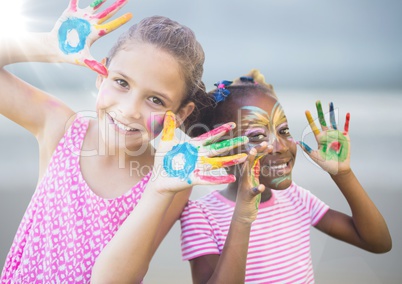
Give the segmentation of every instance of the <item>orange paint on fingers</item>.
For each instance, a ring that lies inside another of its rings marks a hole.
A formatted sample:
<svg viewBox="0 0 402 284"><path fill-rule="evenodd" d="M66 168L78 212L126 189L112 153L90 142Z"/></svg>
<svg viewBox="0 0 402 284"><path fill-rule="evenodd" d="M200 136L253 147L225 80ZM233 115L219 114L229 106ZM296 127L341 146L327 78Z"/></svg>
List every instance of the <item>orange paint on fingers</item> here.
<svg viewBox="0 0 402 284"><path fill-rule="evenodd" d="M132 14L131 13L127 13L118 18L105 24L99 25L94 25L94 26L98 31L99 29L99 35L102 36L107 34L118 28L126 23L132 18Z"/></svg>
<svg viewBox="0 0 402 284"><path fill-rule="evenodd" d="M175 115L173 112L169 111L167 111L164 120L164 125L162 133L161 140L165 141L169 141L173 140L175 132L176 125L175 120Z"/></svg>

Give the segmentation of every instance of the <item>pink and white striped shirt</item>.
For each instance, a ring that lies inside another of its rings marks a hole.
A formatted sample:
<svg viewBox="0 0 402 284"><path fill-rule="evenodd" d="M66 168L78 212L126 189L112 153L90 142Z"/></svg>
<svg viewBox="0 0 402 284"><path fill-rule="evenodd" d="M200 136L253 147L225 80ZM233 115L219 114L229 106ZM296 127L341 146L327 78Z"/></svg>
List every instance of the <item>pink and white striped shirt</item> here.
<svg viewBox="0 0 402 284"><path fill-rule="evenodd" d="M330 207L307 190L293 183L287 190L272 190L272 198L266 202L260 204L257 219L252 223L246 267L246 283L314 283L314 278L310 248L310 228L318 223ZM191 260L198 257L211 254L221 254L225 243L234 209L235 203L222 196L217 190L195 201L189 201L181 216L181 243L183 260Z"/></svg>
<svg viewBox="0 0 402 284"><path fill-rule="evenodd" d="M98 196L91 190L82 175L79 163L82 144L88 127L88 120L78 116L57 146L44 177L38 185L22 220L9 253L0 279L2 284L17 283L89 283L94 262L103 248L112 238L120 226L132 211L140 199L150 177L150 173L119 198L105 199Z"/></svg>

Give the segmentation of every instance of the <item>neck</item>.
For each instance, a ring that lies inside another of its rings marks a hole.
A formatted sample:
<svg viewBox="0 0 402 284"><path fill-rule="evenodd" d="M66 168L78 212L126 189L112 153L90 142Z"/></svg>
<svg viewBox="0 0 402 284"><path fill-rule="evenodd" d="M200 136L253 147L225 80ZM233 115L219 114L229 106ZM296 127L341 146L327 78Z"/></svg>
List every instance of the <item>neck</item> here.
<svg viewBox="0 0 402 284"><path fill-rule="evenodd" d="M226 188L221 191L220 190L221 195L234 202L236 202L236 198L238 189L238 183L237 181L233 183L230 183ZM272 196L272 191L270 188L266 188L264 192L261 195L261 203L268 201Z"/></svg>

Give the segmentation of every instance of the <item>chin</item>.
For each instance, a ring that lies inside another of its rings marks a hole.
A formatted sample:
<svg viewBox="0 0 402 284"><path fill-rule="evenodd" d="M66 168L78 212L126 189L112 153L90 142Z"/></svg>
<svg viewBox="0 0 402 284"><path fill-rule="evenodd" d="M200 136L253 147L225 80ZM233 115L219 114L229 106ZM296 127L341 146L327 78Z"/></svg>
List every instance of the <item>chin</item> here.
<svg viewBox="0 0 402 284"><path fill-rule="evenodd" d="M262 181L264 185L265 184L268 187L275 190L283 190L288 188L292 183L292 179L291 175L287 175L285 176L280 177L272 179L271 179L267 182Z"/></svg>

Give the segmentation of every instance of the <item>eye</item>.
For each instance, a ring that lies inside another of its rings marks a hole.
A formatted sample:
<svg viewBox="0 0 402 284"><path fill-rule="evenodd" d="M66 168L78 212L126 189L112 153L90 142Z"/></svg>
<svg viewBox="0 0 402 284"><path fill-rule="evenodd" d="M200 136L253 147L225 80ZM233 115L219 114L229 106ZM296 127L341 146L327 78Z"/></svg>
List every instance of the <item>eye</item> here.
<svg viewBox="0 0 402 284"><path fill-rule="evenodd" d="M155 104L163 106L165 105L163 101L157 97L153 96L151 97L149 97L148 100Z"/></svg>
<svg viewBox="0 0 402 284"><path fill-rule="evenodd" d="M248 135L249 141L252 142L258 142L262 141L266 139L266 135L261 133L254 133L256 134L252 134Z"/></svg>
<svg viewBox="0 0 402 284"><path fill-rule="evenodd" d="M283 129L282 127L279 131L280 134L283 135L290 135L290 131L288 127L284 127Z"/></svg>
<svg viewBox="0 0 402 284"><path fill-rule="evenodd" d="M129 84L127 83L128 82L122 79L116 79L115 82L120 86L126 89L130 88L129 87Z"/></svg>

